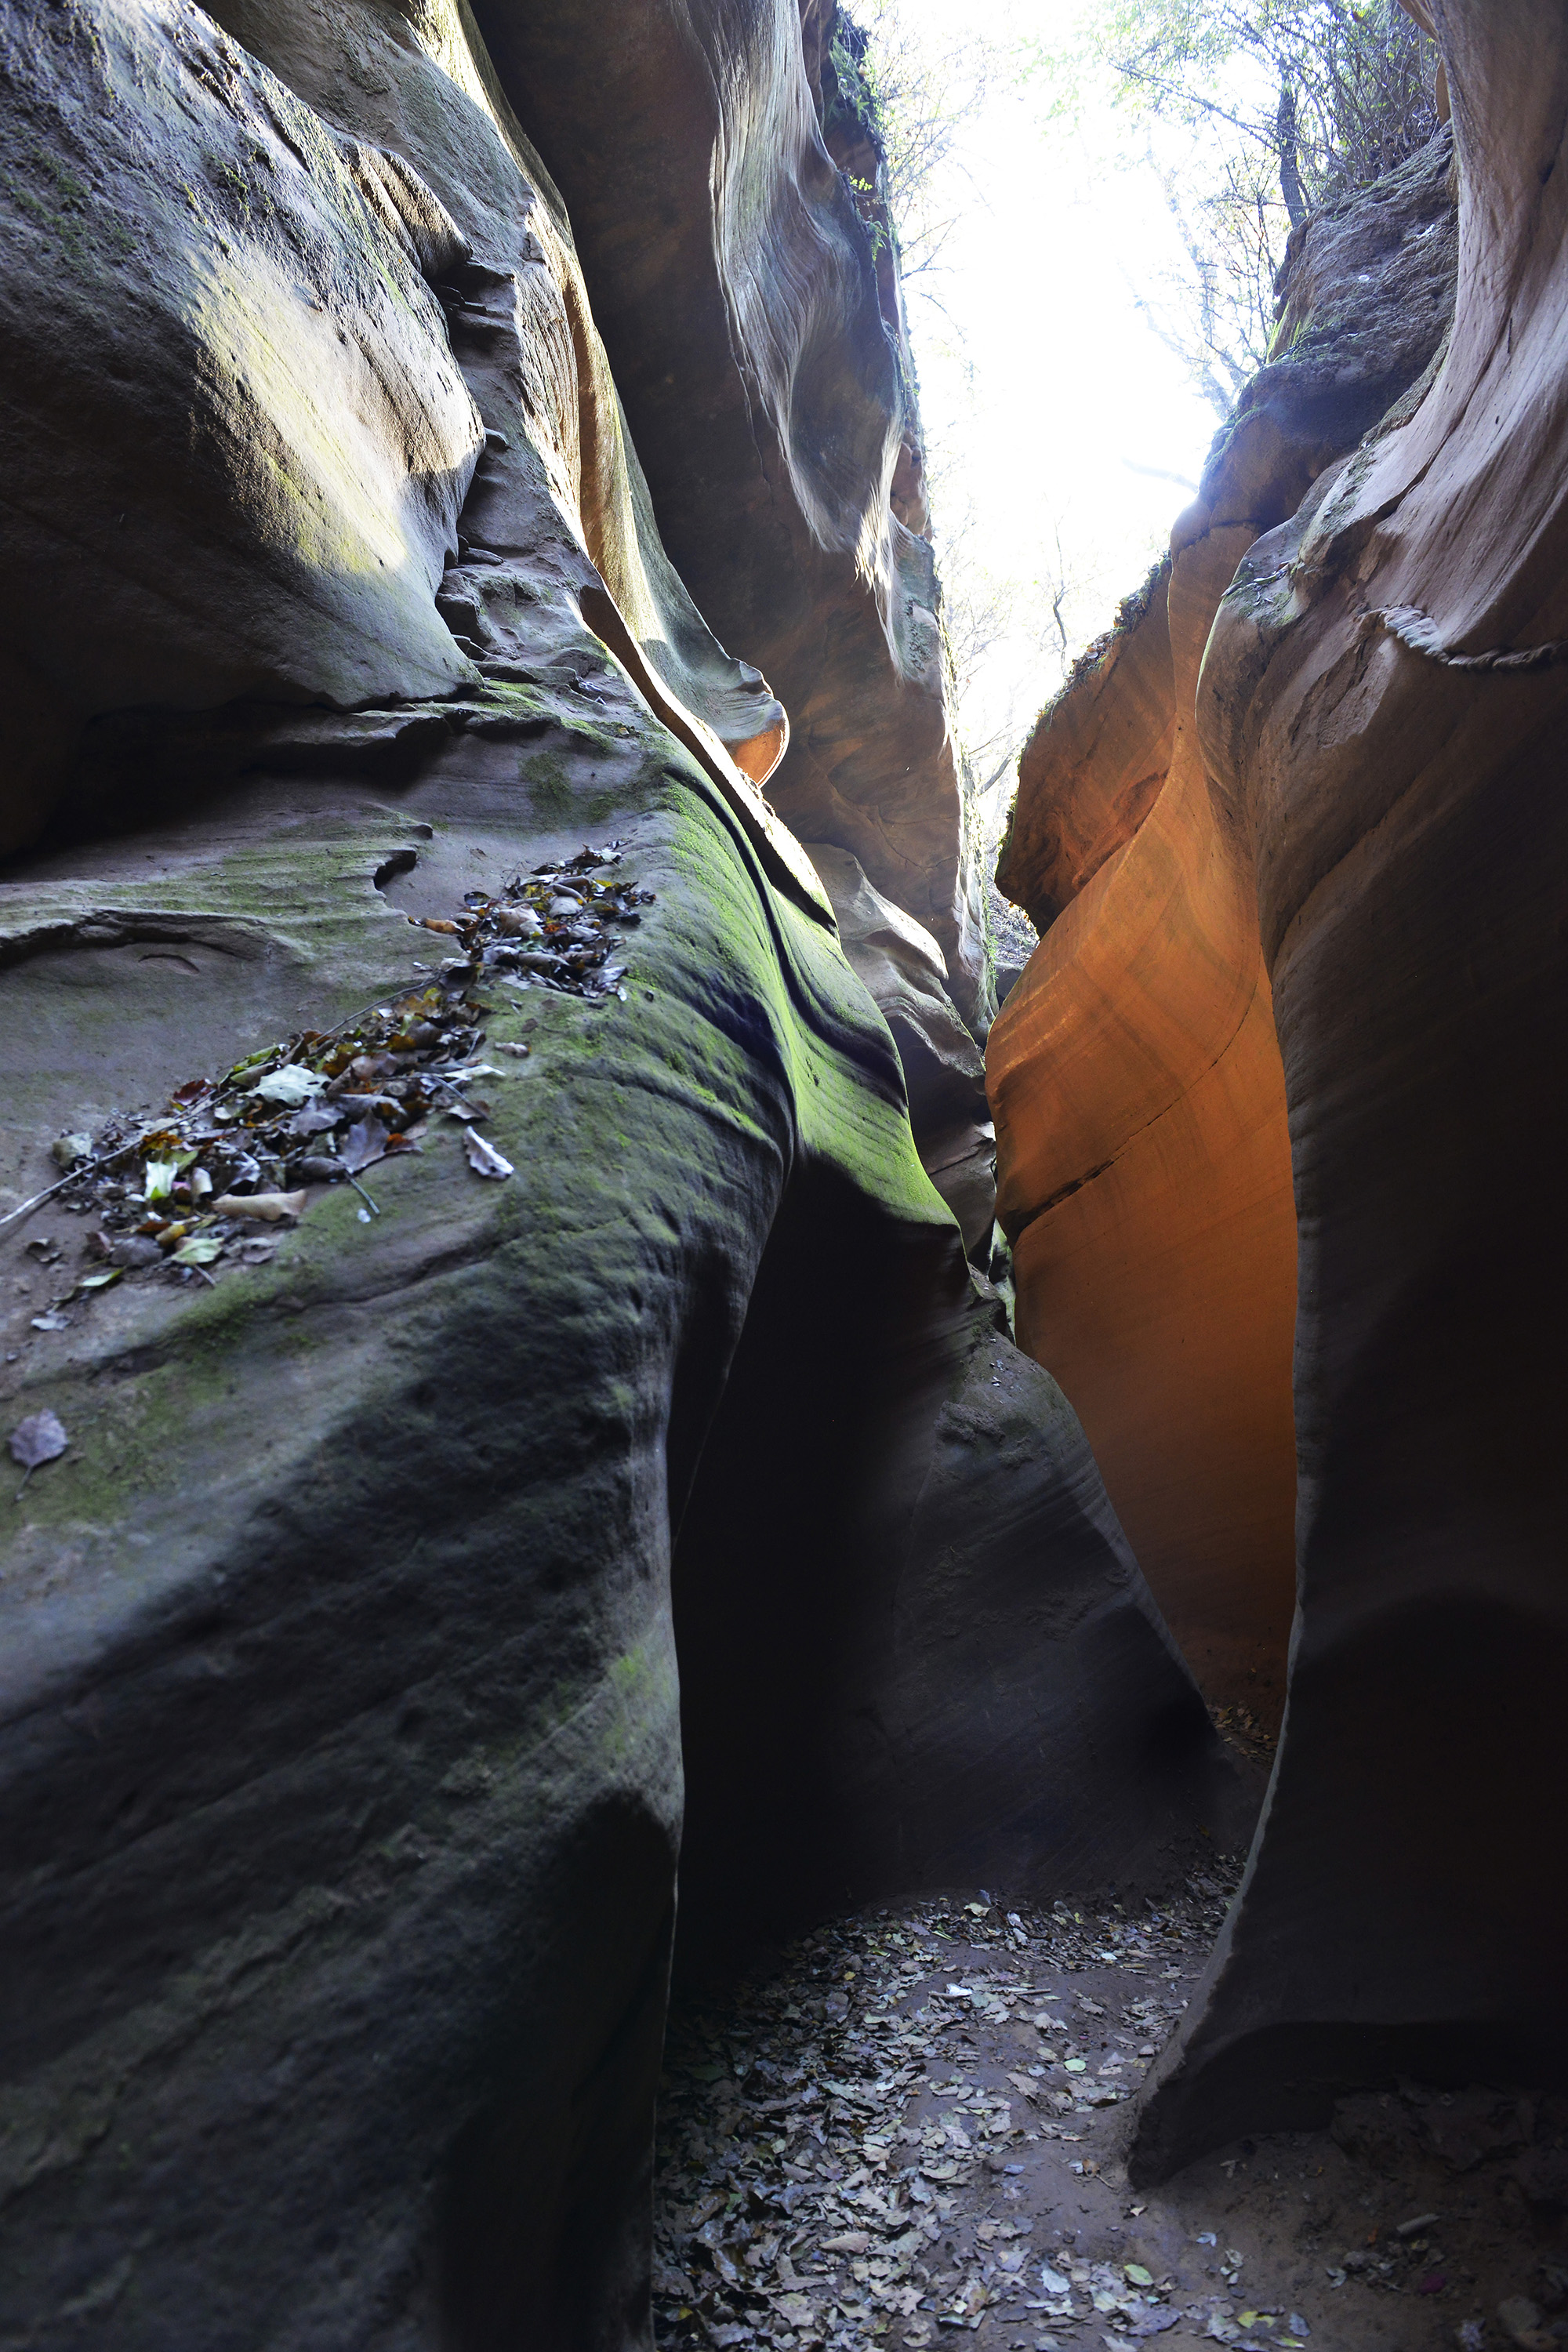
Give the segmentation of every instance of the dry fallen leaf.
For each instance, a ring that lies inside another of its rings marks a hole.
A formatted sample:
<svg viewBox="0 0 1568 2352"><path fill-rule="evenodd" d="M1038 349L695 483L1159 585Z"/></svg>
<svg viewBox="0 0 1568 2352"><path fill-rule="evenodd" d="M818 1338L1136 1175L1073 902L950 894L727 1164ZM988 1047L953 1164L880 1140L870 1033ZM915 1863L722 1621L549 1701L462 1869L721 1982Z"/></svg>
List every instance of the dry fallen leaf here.
<svg viewBox="0 0 1568 2352"><path fill-rule="evenodd" d="M119 1268L141 1269L159 1263L162 1255L156 1241L149 1236L132 1234L118 1237L110 1244L109 1254L111 1263Z"/></svg>
<svg viewBox="0 0 1568 2352"><path fill-rule="evenodd" d="M53 1411L45 1409L19 1422L9 1436L9 1447L12 1456L26 1471L16 1497L19 1500L35 1468L63 1454L68 1443L68 1432Z"/></svg>
<svg viewBox="0 0 1568 2352"><path fill-rule="evenodd" d="M243 1196L225 1194L212 1203L214 1213L220 1215L250 1217L274 1223L285 1218L298 1218L302 1212L307 1197L304 1190L289 1192L268 1192Z"/></svg>
<svg viewBox="0 0 1568 2352"><path fill-rule="evenodd" d="M321 1091L326 1082L322 1076L301 1065L289 1064L257 1081L253 1091L265 1099L291 1109L299 1108Z"/></svg>
<svg viewBox="0 0 1568 2352"><path fill-rule="evenodd" d="M512 1164L473 1128L469 1127L465 1130L464 1140L465 1150L470 1167L479 1175L499 1180L510 1177L515 1171Z"/></svg>
<svg viewBox="0 0 1568 2352"><path fill-rule="evenodd" d="M13 1458L19 1464L29 1469L57 1457L64 1452L68 1442L68 1432L52 1410L45 1409L24 1419L10 1433L9 1445Z"/></svg>
<svg viewBox="0 0 1568 2352"><path fill-rule="evenodd" d="M341 1124L346 1113L341 1105L310 1103L297 1111L289 1122L288 1130L292 1135L305 1137L325 1132Z"/></svg>
<svg viewBox="0 0 1568 2352"><path fill-rule="evenodd" d="M219 1255L224 1244L217 1236L196 1234L184 1240L173 1254L173 1262L182 1265L203 1266L212 1264Z"/></svg>
<svg viewBox="0 0 1568 2352"><path fill-rule="evenodd" d="M384 1157L390 1131L374 1116L352 1125L339 1146L339 1155L342 1167L352 1175Z"/></svg>

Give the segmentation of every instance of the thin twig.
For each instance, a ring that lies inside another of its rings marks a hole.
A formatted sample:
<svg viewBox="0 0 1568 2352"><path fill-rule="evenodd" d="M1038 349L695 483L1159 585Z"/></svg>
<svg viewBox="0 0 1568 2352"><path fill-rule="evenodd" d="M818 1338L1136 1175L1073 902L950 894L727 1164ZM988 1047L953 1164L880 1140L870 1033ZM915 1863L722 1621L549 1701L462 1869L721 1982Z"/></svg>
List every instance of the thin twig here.
<svg viewBox="0 0 1568 2352"><path fill-rule="evenodd" d="M80 1162L57 1181L0 1217L0 1231L26 1217L58 1193L98 1173L136 1150L153 1129L144 1129L137 1138L94 1160ZM323 1033L294 1033L285 1046L269 1049L288 1053L309 1034L318 1034L324 1041L354 1025L377 1010L384 996L395 992L384 990L377 997ZM233 1072L211 1083L206 1092L214 1098L224 1093L233 1081ZM200 1104L180 1107L181 1111L196 1109Z"/></svg>
<svg viewBox="0 0 1568 2352"><path fill-rule="evenodd" d="M1276 143L1271 131L1236 115L1215 102L1163 76L1152 73L1125 59L1112 58L1112 68L1129 81L1141 84L1175 99L1181 103L1193 106L1227 123L1271 152L1276 152Z"/></svg>
<svg viewBox="0 0 1568 2352"><path fill-rule="evenodd" d="M138 1137L134 1141L117 1147L114 1150L93 1160L80 1163L55 1183L0 1218L0 1230L28 1214L59 1192L109 1167L138 1148L144 1137Z"/></svg>

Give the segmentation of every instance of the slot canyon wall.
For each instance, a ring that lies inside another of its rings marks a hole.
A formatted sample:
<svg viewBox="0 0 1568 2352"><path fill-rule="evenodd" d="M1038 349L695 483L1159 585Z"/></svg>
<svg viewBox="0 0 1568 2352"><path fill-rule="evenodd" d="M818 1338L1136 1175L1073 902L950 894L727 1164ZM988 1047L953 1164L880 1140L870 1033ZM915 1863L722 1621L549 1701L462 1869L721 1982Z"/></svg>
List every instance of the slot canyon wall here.
<svg viewBox="0 0 1568 2352"><path fill-rule="evenodd" d="M1142 1577L1073 1413L964 1258L991 1225L979 971L942 707L896 290L824 139L850 140L825 62L828 21L773 0L647 10L608 44L604 13L301 0L39 0L5 12L0 532L8 711L0 909L0 1353L6 1433L46 1432L0 1533L6 1994L0 2087L1 2331L46 2348L646 2347L652 2116L675 1910L698 1948L864 1898L987 1877L1025 1889L1165 1884L1205 1831L1234 1843L1256 1810Z"/></svg>
<svg viewBox="0 0 1568 2352"><path fill-rule="evenodd" d="M1144 2176L1390 2074L1562 2075L1563 1470L1552 1302L1562 1292L1565 359L1568 37L1548 0L1437 0L1453 136L1301 236L1276 359L1245 397L1159 572L1036 734L1003 872L1045 934L986 1047L1023 1347L987 1282L992 1141L978 1053L990 1012L946 730L908 350L852 63L829 10L771 0L597 9L439 0L31 0L1 18L5 752L0 907L0 1375L8 1433L53 1413L65 1446L30 1470L0 1532L5 2021L0 2083L0 2328L46 2352L647 2347L652 2106L676 1920L697 1958L838 1906L983 1879L1029 1893L1165 1885L1201 1835L1243 1840L1258 1806L1199 1696L1247 1699L1290 1658L1283 1739L1247 1879L1209 1976L1145 2092L1131 2159Z"/></svg>
<svg viewBox="0 0 1568 2352"><path fill-rule="evenodd" d="M475 16L509 88L528 92L529 130L566 203L618 388L676 568L720 636L760 663L790 713L789 744L768 782L772 804L812 851L849 938L864 934L868 887L902 911L902 954L856 958L895 1034L907 1073L917 1147L982 1265L988 1263L994 1148L979 1052L994 1005L944 701L937 585L927 525L920 428L881 158L856 67L858 38L830 0L806 0L796 16L763 5L647 8L644 0L610 0L586 37L577 0L526 7L480 0Z"/></svg>
<svg viewBox="0 0 1568 2352"><path fill-rule="evenodd" d="M997 882L1043 933L989 1048L990 1082L1004 1162L999 1213L1015 1251L1020 1341L1052 1368L1074 1399L1121 1518L1177 1635L1210 1695L1279 1722L1293 1601L1296 1474L1290 1371L1296 1307L1296 1229L1285 1089L1259 933L1250 837L1217 812L1197 719L1197 685L1212 626L1239 561L1423 374L1441 343L1454 306L1455 233L1447 135L1388 179L1297 236L1277 338L1281 356L1247 387L1209 456L1196 500L1176 523L1169 558L1126 604L1116 631L1083 658L1028 742Z"/></svg>
<svg viewBox="0 0 1568 2352"><path fill-rule="evenodd" d="M1565 1112L1560 1049L1568 896L1561 777L1568 737L1568 529L1563 387L1568 354L1568 33L1551 5L1433 0L1453 120L1423 155L1292 238L1274 360L1242 396L1161 568L1038 724L998 879L1046 934L988 1042L1004 1223L1016 1244L1020 1339L1063 1381L1161 1603L1211 1693L1246 1699L1289 1658L1281 1747L1244 1884L1200 1995L1145 2088L1131 2157L1134 2178L1155 2179L1236 2132L1321 2120L1337 2088L1393 2079L1562 2081L1566 1769L1559 1725L1568 1652L1563 1380L1554 1319L1565 1270L1556 1183Z"/></svg>

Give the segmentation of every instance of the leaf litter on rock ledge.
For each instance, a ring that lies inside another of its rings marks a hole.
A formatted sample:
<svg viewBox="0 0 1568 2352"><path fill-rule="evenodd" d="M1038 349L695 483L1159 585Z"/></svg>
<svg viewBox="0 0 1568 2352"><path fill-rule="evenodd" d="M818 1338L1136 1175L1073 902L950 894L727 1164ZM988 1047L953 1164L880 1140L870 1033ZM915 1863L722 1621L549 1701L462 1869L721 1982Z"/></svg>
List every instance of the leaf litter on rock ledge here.
<svg viewBox="0 0 1568 2352"><path fill-rule="evenodd" d="M642 908L655 903L655 896L629 880L600 879L599 869L621 864L622 845L614 840L599 851L588 846L565 864L546 864L511 878L498 895L474 889L466 894L463 918L409 918L417 926L458 940L464 956L445 969L468 981L483 972L512 986L542 986L561 992L591 997L623 996L624 968L612 963L614 926L624 931L640 924Z"/></svg>
<svg viewBox="0 0 1568 2352"><path fill-rule="evenodd" d="M465 951L423 988L363 1009L327 1032L303 1031L246 1055L217 1078L186 1080L155 1118L115 1118L96 1137L72 1131L51 1148L63 1174L58 1182L0 1218L0 1232L52 1198L76 1213L98 1210L100 1222L85 1244L99 1268L84 1272L30 1324L45 1333L71 1328L66 1307L129 1276L213 1282L218 1263L267 1264L276 1246L255 1247L256 1223L294 1223L307 1205L306 1185L346 1182L366 1204L362 1222L381 1212L358 1176L384 1159L420 1149L433 1113L447 1113L461 1125L467 1164L481 1179L510 1178L514 1166L474 1130L489 1108L466 1093L475 1078L506 1074L476 1059L489 1008L470 992L479 971L515 988L537 987L593 1001L626 997L623 968L612 962L613 927L634 927L655 894L601 873L621 863L619 842L512 877L499 893L468 892L461 919L411 919L459 942ZM39 1264L55 1265L62 1253L43 1237L26 1247ZM521 1061L527 1045L503 1048Z"/></svg>

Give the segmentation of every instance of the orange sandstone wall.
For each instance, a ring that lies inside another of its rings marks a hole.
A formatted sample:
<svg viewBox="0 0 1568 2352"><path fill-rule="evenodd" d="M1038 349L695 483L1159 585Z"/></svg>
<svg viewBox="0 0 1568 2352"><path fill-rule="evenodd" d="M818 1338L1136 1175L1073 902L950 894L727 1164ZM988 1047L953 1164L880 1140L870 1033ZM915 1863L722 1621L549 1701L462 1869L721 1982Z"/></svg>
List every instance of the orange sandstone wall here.
<svg viewBox="0 0 1568 2352"><path fill-rule="evenodd" d="M1568 1267L1562 1183L1568 1138L1563 1022L1568 975L1568 16L1558 0L1431 0L1450 85L1459 196L1458 305L1443 356L1340 470L1249 553L1213 628L1197 706L1216 797L1250 833L1290 1110L1301 1244L1296 1382L1300 1477L1300 1597L1287 1714L1268 1803L1237 1902L1181 2027L1143 2086L1128 2170L1145 2181L1236 2136L1320 2122L1342 2086L1396 2080L1568 2086L1563 1956L1568 1948L1568 1455L1562 1326ZM1548 2157L1521 2167L1521 2186L1542 2220L1564 2201Z"/></svg>
<svg viewBox="0 0 1568 2352"><path fill-rule="evenodd" d="M1251 530L1203 530L1176 553L1170 581L1163 710L1148 640L1166 626L1158 575L1150 611L1042 722L1027 753L1021 811L1057 794L1067 815L1059 835L1081 860L1138 786L1143 758L1163 752L1169 766L1146 785L1147 813L1053 921L993 1029L986 1061L1002 1173L998 1210L1015 1247L1020 1343L1053 1370L1079 1412L1119 1515L1177 1637L1210 1696L1278 1713L1293 1596L1294 1448L1290 1379L1295 1282L1295 1228L1282 1076L1260 957L1252 874L1217 827L1193 728L1194 688L1210 620ZM1022 894L1025 863L1015 851L1003 886ZM1065 891L1072 880L1064 859L1048 877Z"/></svg>
<svg viewBox="0 0 1568 2352"><path fill-rule="evenodd" d="M1216 791L1194 719L1210 635L1241 561L1257 539L1323 494L1331 470L1425 376L1452 314L1456 244L1450 142L1445 132L1422 154L1344 205L1313 217L1293 238L1275 347L1286 355L1254 378L1212 449L1196 502L1177 520L1170 556L1042 717L1021 762L1019 793L996 879L1044 934L989 1037L986 1075L998 1142L999 1214L1015 1249L1019 1340L1058 1377L1081 1417L1116 1507L1173 1631L1211 1696L1279 1714L1295 1593L1295 1447L1291 1391L1298 1248L1284 1080L1260 944L1252 825L1229 791Z"/></svg>

